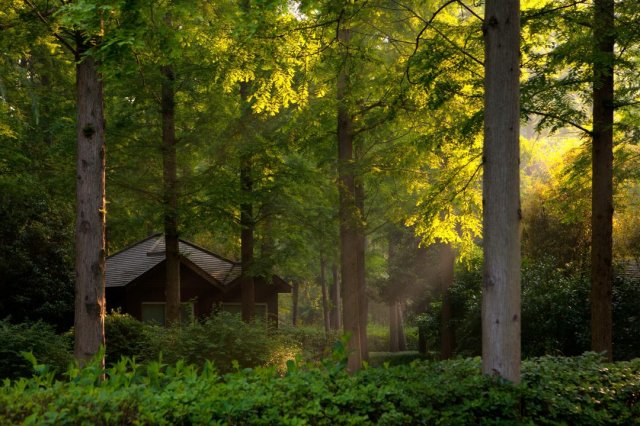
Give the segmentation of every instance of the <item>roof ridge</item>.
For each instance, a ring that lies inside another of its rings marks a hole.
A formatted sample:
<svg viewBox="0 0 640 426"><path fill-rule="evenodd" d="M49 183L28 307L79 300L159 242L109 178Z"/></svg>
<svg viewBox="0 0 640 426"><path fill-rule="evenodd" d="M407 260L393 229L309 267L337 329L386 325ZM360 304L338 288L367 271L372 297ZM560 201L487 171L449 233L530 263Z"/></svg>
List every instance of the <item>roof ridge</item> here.
<svg viewBox="0 0 640 426"><path fill-rule="evenodd" d="M207 249L193 243L185 240L179 237L179 241L194 248L204 252L219 259L220 260L227 262L233 265L239 265L240 263L229 259L222 256Z"/></svg>
<svg viewBox="0 0 640 426"><path fill-rule="evenodd" d="M110 255L105 258L110 258L130 249L143 243L151 239L151 238L155 238L160 236L164 234L157 232L141 240L129 245Z"/></svg>

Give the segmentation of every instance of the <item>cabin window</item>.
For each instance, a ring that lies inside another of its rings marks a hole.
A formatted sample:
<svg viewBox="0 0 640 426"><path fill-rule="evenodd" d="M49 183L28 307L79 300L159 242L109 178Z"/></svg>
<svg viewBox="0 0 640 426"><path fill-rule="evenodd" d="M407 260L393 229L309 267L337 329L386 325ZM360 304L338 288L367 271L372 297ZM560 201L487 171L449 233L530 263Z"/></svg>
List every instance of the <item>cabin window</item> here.
<svg viewBox="0 0 640 426"><path fill-rule="evenodd" d="M165 325L166 311L166 303L162 302L143 302L141 311L142 315L142 322L163 326ZM194 302L183 302L181 305L181 323L187 323L193 321L194 317Z"/></svg>
<svg viewBox="0 0 640 426"><path fill-rule="evenodd" d="M227 312L241 316L242 312L242 307L241 303L231 303L223 302L221 306L221 311ZM262 318L266 319L267 315L267 303L255 303L255 314L256 318Z"/></svg>

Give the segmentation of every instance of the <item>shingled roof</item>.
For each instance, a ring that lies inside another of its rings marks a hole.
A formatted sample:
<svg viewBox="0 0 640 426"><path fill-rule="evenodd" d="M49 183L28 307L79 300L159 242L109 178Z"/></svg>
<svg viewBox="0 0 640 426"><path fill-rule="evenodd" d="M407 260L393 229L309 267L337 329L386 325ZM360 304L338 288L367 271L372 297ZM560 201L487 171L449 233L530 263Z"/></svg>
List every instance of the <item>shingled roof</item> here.
<svg viewBox="0 0 640 426"><path fill-rule="evenodd" d="M106 287L123 287L165 260L165 243L163 234L155 234L106 258ZM192 243L179 239L179 250L182 255L223 286L227 286L241 275L241 267L239 263L226 259Z"/></svg>

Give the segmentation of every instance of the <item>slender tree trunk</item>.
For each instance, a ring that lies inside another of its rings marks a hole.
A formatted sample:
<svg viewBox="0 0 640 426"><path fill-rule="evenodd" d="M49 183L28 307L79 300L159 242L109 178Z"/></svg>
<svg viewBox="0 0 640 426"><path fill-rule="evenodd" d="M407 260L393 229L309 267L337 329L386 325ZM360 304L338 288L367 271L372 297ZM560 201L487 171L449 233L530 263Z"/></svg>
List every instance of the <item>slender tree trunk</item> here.
<svg viewBox="0 0 640 426"><path fill-rule="evenodd" d="M362 340L365 332L362 328L361 316L363 309L358 276L359 266L358 260L359 246L358 232L359 220L356 203L354 168L353 141L353 121L348 105L349 81L349 71L348 48L350 37L350 30L342 26L339 31L338 38L343 50L344 62L339 72L337 83L338 121L337 129L338 147L338 178L339 201L341 264L343 311L344 332L350 336L349 347L348 367L349 371L355 371L362 367L362 362L367 359L366 346Z"/></svg>
<svg viewBox="0 0 640 426"><path fill-rule="evenodd" d="M241 161L242 161L240 173L241 187L245 200L241 205L241 216L240 220L241 230L241 252L242 278L241 286L242 316L243 321L249 322L254 318L255 310L255 284L252 269L254 258L254 234L253 205L250 199L252 195L253 184L253 180L251 176L252 162L250 156L245 154Z"/></svg>
<svg viewBox="0 0 640 426"><path fill-rule="evenodd" d="M398 305L396 301L391 301L388 306L389 308L389 352L397 352L400 350L399 336L398 327L399 329L397 308Z"/></svg>
<svg viewBox="0 0 640 426"><path fill-rule="evenodd" d="M329 303L328 296L328 292L326 278L326 261L324 255L325 254L321 254L320 261L320 280L322 295L323 322L324 324L325 334L329 334L330 324Z"/></svg>
<svg viewBox="0 0 640 426"><path fill-rule="evenodd" d="M596 352L604 352L607 359L612 361L612 285L613 277L612 254L613 178L613 131L614 109L614 0L595 0L593 27L594 31L593 88L593 129L592 152L592 216L591 265L591 349Z"/></svg>
<svg viewBox="0 0 640 426"><path fill-rule="evenodd" d="M252 321L255 314L255 282L253 274L254 254L254 239L255 223L253 215L253 159L249 140L250 136L247 127L251 119L251 110L248 98L248 83L240 83L240 93L242 106L241 129L241 146L242 151L240 161L240 180L242 197L243 201L240 206L241 246L241 260L242 274L241 289L242 319L246 322ZM242 2L244 8L248 11L248 2Z"/></svg>
<svg viewBox="0 0 640 426"><path fill-rule="evenodd" d="M298 315L299 293L299 283L295 280L292 285L292 324L293 326L297 326L298 322Z"/></svg>
<svg viewBox="0 0 640 426"><path fill-rule="evenodd" d="M354 180L355 192L355 203L358 220L356 225L357 237L357 289L360 302L359 322L361 351L363 355L363 361L368 361L368 341L367 337L368 311L368 301L366 289L365 261L366 245L366 240L364 224L365 216L364 206L365 200L365 195L364 184L362 176L356 176ZM356 162L362 158L361 151L361 144L356 145Z"/></svg>
<svg viewBox="0 0 640 426"><path fill-rule="evenodd" d="M341 328L340 317L340 286L339 277L338 266L335 262L332 266L332 285L330 289L331 306L330 313L330 326L332 330L338 330Z"/></svg>
<svg viewBox="0 0 640 426"><path fill-rule="evenodd" d="M450 287L453 283L454 275L455 254L450 244L443 244L440 259L442 263L442 273L440 278L441 290L443 295L442 316L441 341L441 359L449 359L453 357L456 344L455 337L455 331L452 325L451 321L453 317L453 307L451 299Z"/></svg>
<svg viewBox="0 0 640 426"><path fill-rule="evenodd" d="M74 324L74 356L83 364L96 355L104 344L105 286L105 219L106 215L105 194L105 141L102 82L94 58L80 56L85 52L87 47L82 41L82 34L77 34L76 80L77 100L77 157L75 251L76 255L75 317Z"/></svg>
<svg viewBox="0 0 640 426"><path fill-rule="evenodd" d="M254 255L254 237L255 223L253 215L253 157L251 151L249 138L252 137L247 127L250 122L252 113L249 101L249 87L247 82L240 82L241 120L241 147L242 151L240 161L240 182L243 201L240 206L241 246L241 265L242 269L241 286L241 308L243 321L248 322L253 320L255 313L255 282L253 273ZM249 13L251 8L250 0L239 0L240 9L245 13Z"/></svg>
<svg viewBox="0 0 640 426"><path fill-rule="evenodd" d="M519 72L520 11L519 0L486 0L484 29L485 40L485 116L483 193L484 263L482 320L483 348L483 373L496 374L515 383L520 381L520 228L521 215L519 191Z"/></svg>
<svg viewBox="0 0 640 426"><path fill-rule="evenodd" d="M162 132L163 184L164 223L165 243L165 259L166 280L165 287L166 309L166 325L178 325L180 321L180 290L181 286L180 279L180 262L177 193L177 170L175 124L175 76L171 66L161 66L162 78L161 93Z"/></svg>
<svg viewBox="0 0 640 426"><path fill-rule="evenodd" d="M407 342L405 333L404 322L404 310L402 302L398 302L396 310L398 319L397 318L398 328L398 335L399 351L407 351Z"/></svg>
<svg viewBox="0 0 640 426"><path fill-rule="evenodd" d="M389 311L389 348L390 352L396 352L400 350L400 328L398 310L399 305L398 298L399 290L406 284L400 271L402 267L398 254L398 250L402 240L402 233L399 227L389 225L387 238L388 240L387 266L389 280L384 295L387 300Z"/></svg>
<svg viewBox="0 0 640 426"><path fill-rule="evenodd" d="M428 336L424 327L418 327L418 352L424 355L428 354L427 353L428 345L427 340ZM418 312L423 313L427 313L432 300L428 296L424 301L422 309L417 309Z"/></svg>

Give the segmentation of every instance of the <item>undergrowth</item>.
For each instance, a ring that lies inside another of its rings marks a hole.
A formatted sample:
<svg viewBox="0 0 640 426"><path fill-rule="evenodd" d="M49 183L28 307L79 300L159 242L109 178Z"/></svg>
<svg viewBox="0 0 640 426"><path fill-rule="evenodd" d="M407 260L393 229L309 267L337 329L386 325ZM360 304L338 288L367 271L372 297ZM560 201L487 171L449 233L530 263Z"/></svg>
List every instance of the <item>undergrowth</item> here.
<svg viewBox="0 0 640 426"><path fill-rule="evenodd" d="M595 353L573 358L544 357L523 362L522 385L513 386L494 377L483 376L480 371L480 360L476 358L447 361L416 361L407 365L368 368L349 376L344 367L344 346L339 346L332 356L319 363L289 362L285 374L274 368L241 369L237 364L233 372L222 374L208 361L200 368L180 362L168 365L156 361L141 365L125 358L106 370L106 379L102 380L104 372L96 362L82 369L75 367L68 370L63 380L56 379L46 366L35 364L37 373L32 379L6 380L0 389L0 424L212 424L291 425L314 424L380 424L384 425L445 424L534 424L627 425L640 423L640 359L605 365Z"/></svg>

